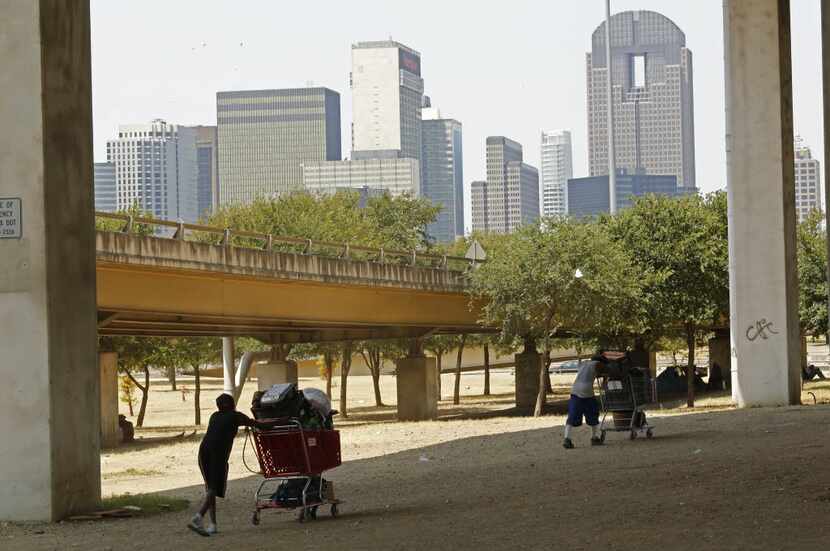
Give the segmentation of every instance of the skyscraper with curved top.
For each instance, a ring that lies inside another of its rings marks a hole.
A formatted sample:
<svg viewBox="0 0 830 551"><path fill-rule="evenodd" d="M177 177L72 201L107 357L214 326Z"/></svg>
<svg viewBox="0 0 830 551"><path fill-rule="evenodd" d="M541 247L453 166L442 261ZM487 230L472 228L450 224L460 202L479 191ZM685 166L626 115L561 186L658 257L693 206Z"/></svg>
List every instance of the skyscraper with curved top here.
<svg viewBox="0 0 830 551"><path fill-rule="evenodd" d="M676 175L679 188L696 188L695 165L692 54L686 46L685 35L675 23L661 14L650 11L629 11L616 14L611 18L611 42L614 125L617 170L635 174ZM607 69L604 22L592 34L592 50L587 55L589 158L589 171L592 176L608 174L608 146L606 88Z"/></svg>

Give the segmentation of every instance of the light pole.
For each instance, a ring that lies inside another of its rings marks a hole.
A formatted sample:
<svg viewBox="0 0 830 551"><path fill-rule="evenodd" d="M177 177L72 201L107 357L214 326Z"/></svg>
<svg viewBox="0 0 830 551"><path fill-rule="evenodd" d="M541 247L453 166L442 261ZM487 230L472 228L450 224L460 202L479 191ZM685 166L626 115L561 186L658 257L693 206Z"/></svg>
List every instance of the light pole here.
<svg viewBox="0 0 830 551"><path fill-rule="evenodd" d="M612 74L611 43L611 19L610 0L606 0L606 15L605 36L606 56L607 78L606 88L607 94L607 109L608 157L609 179L609 208L611 214L616 214L617 210L616 197L616 174L615 151L615 145L613 124L614 120Z"/></svg>

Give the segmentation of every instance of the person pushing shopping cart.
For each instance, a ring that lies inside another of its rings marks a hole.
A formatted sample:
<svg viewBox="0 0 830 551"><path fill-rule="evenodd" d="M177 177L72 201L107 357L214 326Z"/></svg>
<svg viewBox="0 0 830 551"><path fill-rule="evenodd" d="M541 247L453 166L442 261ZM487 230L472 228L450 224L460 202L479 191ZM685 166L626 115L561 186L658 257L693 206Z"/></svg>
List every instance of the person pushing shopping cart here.
<svg viewBox="0 0 830 551"><path fill-rule="evenodd" d="M583 418L592 431L591 446L603 445L604 439L600 431L600 404L594 393L594 383L596 378L602 376L622 376L622 371L617 363L625 358L625 353L600 351L588 361L581 362L577 375L572 387L568 405L568 414L564 431L563 448L572 450L574 446L571 436L572 430L582 425Z"/></svg>

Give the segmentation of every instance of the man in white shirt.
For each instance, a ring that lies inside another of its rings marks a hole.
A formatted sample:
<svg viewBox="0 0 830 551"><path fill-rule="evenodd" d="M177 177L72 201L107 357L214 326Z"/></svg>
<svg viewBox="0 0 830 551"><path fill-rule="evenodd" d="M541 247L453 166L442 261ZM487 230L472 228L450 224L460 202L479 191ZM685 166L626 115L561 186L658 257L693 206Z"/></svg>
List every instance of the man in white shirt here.
<svg viewBox="0 0 830 551"><path fill-rule="evenodd" d="M573 428L582 425L583 417L592 430L591 445L603 445L603 439L599 433L599 403L594 394L594 381L597 375L604 375L609 371L608 360L615 361L624 357L625 353L605 352L601 351L598 355L593 357L590 361L580 362L580 367L572 387L568 407L568 415L565 427L563 445L564 449L573 449L574 445L571 439L571 432Z"/></svg>

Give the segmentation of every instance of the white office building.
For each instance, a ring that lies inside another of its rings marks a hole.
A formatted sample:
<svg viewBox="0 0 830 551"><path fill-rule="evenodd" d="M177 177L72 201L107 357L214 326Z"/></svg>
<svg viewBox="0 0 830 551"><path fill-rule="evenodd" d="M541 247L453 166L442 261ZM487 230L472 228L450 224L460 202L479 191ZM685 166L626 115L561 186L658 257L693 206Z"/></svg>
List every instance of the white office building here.
<svg viewBox="0 0 830 551"><path fill-rule="evenodd" d="M820 180L820 162L812 157L810 148L805 146L801 138L797 137L795 143L795 203L797 216L799 222L803 221L812 211L821 209Z"/></svg>
<svg viewBox="0 0 830 551"><path fill-rule="evenodd" d="M421 76L421 60L418 52L399 43L391 41L360 42L352 46L352 64L351 79L353 124L352 129L352 141L353 159L369 158L374 152L397 151L399 157L420 159L421 153L421 114L424 86Z"/></svg>
<svg viewBox="0 0 830 551"><path fill-rule="evenodd" d="M555 131L544 131L541 135L541 163L542 215L546 217L555 216L562 216L567 214L567 181L573 177L573 166L571 132L566 130L557 130Z"/></svg>
<svg viewBox="0 0 830 551"><path fill-rule="evenodd" d="M198 175L196 144L196 128L172 124L158 119L149 124L119 126L118 138L107 142L107 161L115 165L117 185L117 209L124 210L136 205L144 212L159 218L176 221L195 222L199 218L197 189Z"/></svg>

